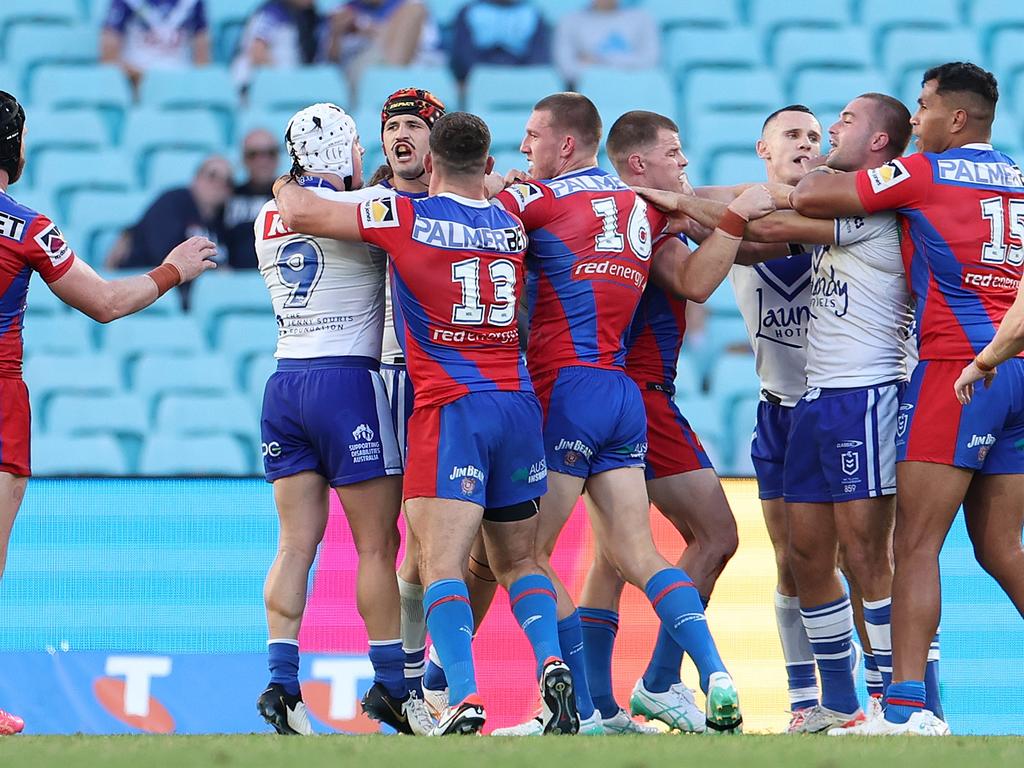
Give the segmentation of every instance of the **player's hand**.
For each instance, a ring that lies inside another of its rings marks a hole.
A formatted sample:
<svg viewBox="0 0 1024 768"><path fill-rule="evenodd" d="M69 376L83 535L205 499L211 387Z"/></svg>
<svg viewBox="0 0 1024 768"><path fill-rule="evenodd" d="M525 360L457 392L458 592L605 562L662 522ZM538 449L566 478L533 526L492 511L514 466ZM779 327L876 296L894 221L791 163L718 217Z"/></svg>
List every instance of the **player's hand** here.
<svg viewBox="0 0 1024 768"><path fill-rule="evenodd" d="M827 159L827 155L819 155L811 158L805 158L801 160L801 165L805 173L820 169L822 172L839 173L836 169L831 168L826 165Z"/></svg>
<svg viewBox="0 0 1024 768"><path fill-rule="evenodd" d="M729 204L730 208L748 221L760 218L776 210L776 206L771 193L767 187L761 184L750 186L745 190Z"/></svg>
<svg viewBox="0 0 1024 768"><path fill-rule="evenodd" d="M485 194L488 199L494 197L506 188L506 184L505 177L498 173L492 171L485 176Z"/></svg>
<svg viewBox="0 0 1024 768"><path fill-rule="evenodd" d="M294 180L291 174L285 174L278 177L275 181L272 188L272 195L276 198L283 187Z"/></svg>
<svg viewBox="0 0 1024 768"><path fill-rule="evenodd" d="M765 185L771 194L777 210L784 210L792 208L789 200L790 194L795 190L793 186L777 182L770 182Z"/></svg>
<svg viewBox="0 0 1024 768"><path fill-rule="evenodd" d="M526 171L518 169L512 169L506 173L504 178L506 187L519 182L527 182L533 180L533 177Z"/></svg>
<svg viewBox="0 0 1024 768"><path fill-rule="evenodd" d="M680 203L680 194L676 192L671 192L652 188L636 186L632 188L637 194L660 211L670 214L682 212L682 207Z"/></svg>
<svg viewBox="0 0 1024 768"><path fill-rule="evenodd" d="M963 370L954 384L954 391L960 403L966 405L970 403L974 394L975 382L983 380L985 388L989 388L996 374L996 370L988 371L981 371L973 360Z"/></svg>
<svg viewBox="0 0 1024 768"><path fill-rule="evenodd" d="M216 267L217 245L203 236L192 237L178 245L168 254L163 263L173 265L181 273L181 283L189 282L207 270L216 268Z"/></svg>

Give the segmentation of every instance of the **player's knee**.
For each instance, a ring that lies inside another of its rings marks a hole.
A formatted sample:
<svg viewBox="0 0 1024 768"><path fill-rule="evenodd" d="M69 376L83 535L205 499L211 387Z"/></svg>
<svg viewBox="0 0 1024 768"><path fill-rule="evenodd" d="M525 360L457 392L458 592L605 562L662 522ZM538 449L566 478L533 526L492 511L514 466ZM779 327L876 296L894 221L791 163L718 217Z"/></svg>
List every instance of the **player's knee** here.
<svg viewBox="0 0 1024 768"><path fill-rule="evenodd" d="M1024 553L1019 544L993 544L989 542L975 542L974 547L975 559L987 573L998 581L1020 569Z"/></svg>
<svg viewBox="0 0 1024 768"><path fill-rule="evenodd" d="M368 535L362 535L356 539L355 546L358 557L362 560L380 560L388 562L390 568L394 568L400 543L400 538L397 526L389 525L372 532Z"/></svg>

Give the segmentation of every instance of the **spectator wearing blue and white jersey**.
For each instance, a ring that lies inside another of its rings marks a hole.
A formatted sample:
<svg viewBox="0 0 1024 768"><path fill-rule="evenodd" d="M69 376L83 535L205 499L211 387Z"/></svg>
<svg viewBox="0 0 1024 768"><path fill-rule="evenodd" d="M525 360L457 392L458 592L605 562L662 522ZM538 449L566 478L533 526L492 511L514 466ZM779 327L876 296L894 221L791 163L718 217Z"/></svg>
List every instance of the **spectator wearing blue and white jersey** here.
<svg viewBox="0 0 1024 768"><path fill-rule="evenodd" d="M455 18L450 59L450 64L457 81L464 82L473 66L480 64L519 66L547 64L551 62L551 29L538 8L527 0L474 0L460 10Z"/></svg>
<svg viewBox="0 0 1024 768"><path fill-rule="evenodd" d="M324 18L316 9L314 0L267 0L254 11L247 21L240 40L238 53L232 65L232 74L237 84L244 90L251 81L255 69L261 67L292 68L310 64L322 60L325 41L325 29Z"/></svg>

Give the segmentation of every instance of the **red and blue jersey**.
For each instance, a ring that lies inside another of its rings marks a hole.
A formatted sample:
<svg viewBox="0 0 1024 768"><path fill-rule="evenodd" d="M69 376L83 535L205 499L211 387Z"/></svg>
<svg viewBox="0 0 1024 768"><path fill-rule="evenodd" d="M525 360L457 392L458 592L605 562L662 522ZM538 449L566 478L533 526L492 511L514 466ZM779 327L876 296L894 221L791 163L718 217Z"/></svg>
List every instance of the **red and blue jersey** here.
<svg viewBox="0 0 1024 768"><path fill-rule="evenodd" d="M28 286L33 271L39 272L47 283L52 283L64 275L71 268L75 255L57 227L49 218L18 203L4 192L0 192L0 378L20 378L22 373L23 351L23 330Z"/></svg>
<svg viewBox="0 0 1024 768"><path fill-rule="evenodd" d="M663 230L666 220L617 177L593 166L543 182L515 183L497 197L505 208L521 218L530 238L527 265L528 276L527 293L530 328L527 353L531 374L537 384L570 365L622 370L626 362L625 340L633 317L647 283L655 235Z"/></svg>
<svg viewBox="0 0 1024 768"><path fill-rule="evenodd" d="M419 200L398 196L361 202L358 213L362 239L390 253L395 303L395 323L415 392L415 406L443 405L474 391L534 391L519 348L516 309L523 279L526 235L519 219L491 203L445 193Z"/></svg>
<svg viewBox="0 0 1024 768"><path fill-rule="evenodd" d="M893 209L901 214L903 259L909 284L915 298L920 356L922 360L970 360L992 340L997 327L1015 300L1024 268L1024 178L1013 159L986 144L971 144L938 153L920 153L897 159L875 169L857 171L857 192L867 213Z"/></svg>

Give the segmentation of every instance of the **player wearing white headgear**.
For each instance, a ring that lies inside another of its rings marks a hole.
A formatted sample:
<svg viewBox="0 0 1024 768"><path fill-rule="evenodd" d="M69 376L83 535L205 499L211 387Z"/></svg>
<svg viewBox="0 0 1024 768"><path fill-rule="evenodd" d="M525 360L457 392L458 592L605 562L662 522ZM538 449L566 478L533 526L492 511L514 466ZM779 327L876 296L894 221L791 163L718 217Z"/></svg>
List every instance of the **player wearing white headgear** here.
<svg viewBox="0 0 1024 768"><path fill-rule="evenodd" d="M298 682L298 632L304 608L308 574L328 519L328 488L334 488L343 505L359 555L357 602L370 639L369 655L375 671L374 683L363 702L366 713L405 733L432 728L420 700L409 698L404 675L405 659L399 634L399 597L393 569L399 541L397 523L401 500L401 461L384 384L379 373L384 305L385 260L362 245L294 233L284 226L273 199L264 206L254 224L259 268L270 292L278 327L277 370L266 383L261 424L265 474L273 486L280 520L279 549L265 586L271 680L256 704L262 716L280 733L312 734ZM357 202L379 196L380 190L355 191L362 187L362 150L353 119L335 104L316 104L296 113L288 123L285 138L295 180L325 198Z"/></svg>

